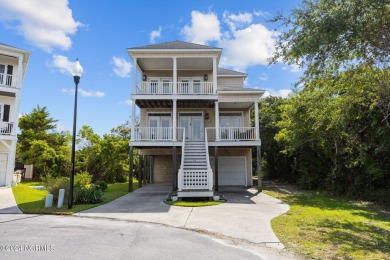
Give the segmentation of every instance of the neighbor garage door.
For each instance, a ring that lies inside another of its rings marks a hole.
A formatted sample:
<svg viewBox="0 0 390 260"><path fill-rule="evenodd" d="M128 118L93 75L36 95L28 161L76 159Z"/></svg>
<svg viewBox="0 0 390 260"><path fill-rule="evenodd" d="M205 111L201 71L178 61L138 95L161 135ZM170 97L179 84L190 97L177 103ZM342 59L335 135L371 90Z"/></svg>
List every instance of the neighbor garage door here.
<svg viewBox="0 0 390 260"><path fill-rule="evenodd" d="M224 157L220 156L218 162L219 167L218 171L218 175L219 185L222 186L234 185L237 186L246 186L246 180L245 176L246 168L246 162L245 157ZM214 157L210 157L210 163L214 173Z"/></svg>
<svg viewBox="0 0 390 260"><path fill-rule="evenodd" d="M7 158L8 158L7 154L1 153L0 154L0 186L5 186L5 183L7 171Z"/></svg>

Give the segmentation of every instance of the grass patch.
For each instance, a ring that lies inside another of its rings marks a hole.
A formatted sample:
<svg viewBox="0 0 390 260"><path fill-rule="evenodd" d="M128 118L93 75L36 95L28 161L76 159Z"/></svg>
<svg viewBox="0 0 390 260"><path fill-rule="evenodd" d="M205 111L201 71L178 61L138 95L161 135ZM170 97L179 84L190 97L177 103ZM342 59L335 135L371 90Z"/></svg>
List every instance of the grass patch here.
<svg viewBox="0 0 390 260"><path fill-rule="evenodd" d="M222 203L224 203L225 202L221 200L217 201L205 201L207 200L201 201L171 201L165 200L164 202L169 205L173 206L186 207L198 207L211 206L218 205Z"/></svg>
<svg viewBox="0 0 390 260"><path fill-rule="evenodd" d="M285 214L271 220L272 227L278 237L287 248L299 255L315 259L390 259L390 214L388 209L377 207L372 204L354 201L349 201L324 195L302 192L298 193L290 193L283 189L277 189L270 187L264 187L264 193L277 198L289 204L291 209Z"/></svg>
<svg viewBox="0 0 390 260"><path fill-rule="evenodd" d="M105 200L102 203L94 204L74 205L72 209L68 209L66 204L59 210L53 202L53 207L49 208L45 208L45 198L49 191L43 190L37 190L30 187L31 186L43 186L43 183L39 182L32 182L24 181L24 182L12 187L15 199L17 203L19 208L23 213L30 214L53 214L68 215L95 207L107 203L124 195L128 194L128 183L120 183L108 184L108 189L104 193ZM138 183L136 180L134 183L134 189L138 189Z"/></svg>

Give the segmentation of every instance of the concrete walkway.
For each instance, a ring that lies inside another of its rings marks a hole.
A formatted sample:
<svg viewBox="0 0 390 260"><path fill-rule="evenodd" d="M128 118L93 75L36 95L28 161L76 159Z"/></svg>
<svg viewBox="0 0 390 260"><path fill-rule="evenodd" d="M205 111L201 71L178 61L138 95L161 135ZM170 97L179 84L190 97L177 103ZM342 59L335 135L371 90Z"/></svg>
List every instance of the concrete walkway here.
<svg viewBox="0 0 390 260"><path fill-rule="evenodd" d="M104 205L75 214L78 216L87 217L97 217L156 223L187 229L204 231L222 237L228 237L252 243L259 244L279 249L283 249L284 247L274 233L270 224L271 219L288 211L289 206L279 200L258 192L254 189L250 189L237 191L224 191L220 192L227 199L227 203L214 206L202 207L179 207L166 205L163 201L167 196L171 189L171 185L152 184L143 187L116 200Z"/></svg>
<svg viewBox="0 0 390 260"><path fill-rule="evenodd" d="M8 187L0 187L0 214L21 214L22 212L18 207L15 200L12 190L12 188Z"/></svg>

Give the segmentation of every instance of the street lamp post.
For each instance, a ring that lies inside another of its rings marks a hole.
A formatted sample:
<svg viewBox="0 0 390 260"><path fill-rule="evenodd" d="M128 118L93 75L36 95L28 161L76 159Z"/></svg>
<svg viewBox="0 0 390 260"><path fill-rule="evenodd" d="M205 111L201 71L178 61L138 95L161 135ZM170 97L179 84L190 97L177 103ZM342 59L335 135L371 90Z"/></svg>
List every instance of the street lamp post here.
<svg viewBox="0 0 390 260"><path fill-rule="evenodd" d="M76 60L75 64L72 70L72 74L74 79L75 87L75 92L74 113L73 126L72 145L71 164L72 170L71 168L70 182L70 186L68 200L68 209L71 209L73 206L73 188L74 184L75 166L75 150L76 130L77 108L77 107L78 85L80 81L81 75L83 73L83 69L80 64L78 60Z"/></svg>

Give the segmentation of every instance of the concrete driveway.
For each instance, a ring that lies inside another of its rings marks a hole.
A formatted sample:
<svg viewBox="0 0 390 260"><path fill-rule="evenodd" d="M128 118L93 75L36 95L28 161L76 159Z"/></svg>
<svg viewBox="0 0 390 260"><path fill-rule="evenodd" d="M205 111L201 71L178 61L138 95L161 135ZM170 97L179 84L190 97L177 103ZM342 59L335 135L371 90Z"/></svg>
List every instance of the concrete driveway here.
<svg viewBox="0 0 390 260"><path fill-rule="evenodd" d="M279 200L258 192L254 189L244 189L233 191L221 191L227 202L216 206L200 207L179 207L166 205L163 201L168 195L171 189L171 185L152 184L143 187L116 200L101 206L84 211L76 214L77 216L86 217L95 217L145 222L156 223L182 228L202 231L216 236L237 239L244 242L259 244L279 249L283 249L284 247L271 229L270 220L288 211L289 206Z"/></svg>

